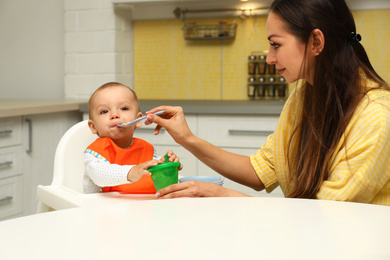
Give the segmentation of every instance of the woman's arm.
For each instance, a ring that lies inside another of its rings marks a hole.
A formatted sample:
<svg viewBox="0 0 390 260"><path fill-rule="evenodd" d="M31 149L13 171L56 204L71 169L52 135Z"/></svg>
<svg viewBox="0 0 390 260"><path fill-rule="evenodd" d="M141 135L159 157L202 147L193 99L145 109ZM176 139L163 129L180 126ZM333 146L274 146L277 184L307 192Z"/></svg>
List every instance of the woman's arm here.
<svg viewBox="0 0 390 260"><path fill-rule="evenodd" d="M182 108L178 107L161 106L147 112L147 119L146 124L157 123L155 134L158 134L160 129L164 127L176 142L181 145L204 163L217 172L226 177L232 180L257 190L261 190L265 187L257 176L248 156L239 155L225 151L195 136L188 127ZM160 110L166 110L165 114L158 116L151 113L153 113Z"/></svg>

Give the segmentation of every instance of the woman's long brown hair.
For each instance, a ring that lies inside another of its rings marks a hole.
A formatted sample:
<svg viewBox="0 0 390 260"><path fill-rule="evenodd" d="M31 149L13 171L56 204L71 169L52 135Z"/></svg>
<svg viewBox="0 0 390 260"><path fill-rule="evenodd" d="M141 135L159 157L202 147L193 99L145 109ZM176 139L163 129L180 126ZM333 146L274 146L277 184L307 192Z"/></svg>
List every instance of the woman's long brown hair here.
<svg viewBox="0 0 390 260"><path fill-rule="evenodd" d="M362 45L358 42L353 45L351 32L356 32L356 27L352 14L344 0L276 0L272 3L271 11L280 16L284 22L288 31L294 35L302 42L307 44L314 29L320 29L325 36L325 45L323 50L317 58L315 68L307 68L304 61L301 70L302 75L307 75L314 70L314 79L312 85L304 81L302 87L302 112L293 134L290 138L287 155L291 178L290 188L288 197L301 198L315 198L322 184L329 177L329 162L337 147L358 105L367 92L361 85L361 75L358 69L362 69L367 77L379 83L380 87L388 89L388 85L384 81L374 70ZM292 140L297 138L298 146L292 153Z"/></svg>

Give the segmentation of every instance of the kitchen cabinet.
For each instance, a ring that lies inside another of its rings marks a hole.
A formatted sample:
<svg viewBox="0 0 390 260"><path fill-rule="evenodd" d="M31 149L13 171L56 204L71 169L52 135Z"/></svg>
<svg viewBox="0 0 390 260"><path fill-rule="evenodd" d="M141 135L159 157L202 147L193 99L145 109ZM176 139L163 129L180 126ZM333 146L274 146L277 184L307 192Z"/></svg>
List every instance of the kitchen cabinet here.
<svg viewBox="0 0 390 260"><path fill-rule="evenodd" d="M59 142L64 133L72 126L82 120L82 114L78 111L69 111L67 112L47 113L25 116L23 116L23 120L24 140L23 139L25 154L24 152L23 169L24 191L23 193L25 205L24 206L24 214L34 214L37 206L36 193L36 187L39 185L50 185L52 181L54 164L54 158L56 149Z"/></svg>
<svg viewBox="0 0 390 260"><path fill-rule="evenodd" d="M198 136L203 139L227 151L238 154L249 156L257 152L265 142L267 138L276 128L280 116L272 115L199 115L198 122ZM283 197L283 194L279 187L270 194L269 195L264 191L258 192L250 188L225 178L224 187L242 192L243 193L253 196L268 196ZM206 175L221 176L215 172L207 166L200 162L199 161L198 170L198 175Z"/></svg>
<svg viewBox="0 0 390 260"><path fill-rule="evenodd" d="M52 180L55 150L60 139L67 129L81 120L81 113L77 111L67 112L47 113L33 115L9 117L0 118L0 220L2 220L35 213L37 203L36 200L36 188L38 184L49 185Z"/></svg>
<svg viewBox="0 0 390 260"><path fill-rule="evenodd" d="M240 115L234 114L186 114L187 123L194 134L203 139L223 149L231 152L248 156L255 154L265 141L268 135L275 130L279 117L278 115L248 115L244 114ZM174 142L170 135L165 131L156 136L153 135L155 125L148 125L136 130L135 137L141 138L155 145L156 149L162 153L170 149L174 151L179 157L184 166L182 171L178 173L183 176L204 175L221 176L201 162L189 152ZM279 188L273 191L271 194L267 195L265 191L257 192L252 189L229 180L225 178L224 187L232 189L254 196L272 196L283 197L283 194Z"/></svg>
<svg viewBox="0 0 390 260"><path fill-rule="evenodd" d="M22 176L22 122L21 117L11 117L9 118L4 118L0 119L0 220L10 216L20 214L23 212L22 193L22 185L23 181Z"/></svg>

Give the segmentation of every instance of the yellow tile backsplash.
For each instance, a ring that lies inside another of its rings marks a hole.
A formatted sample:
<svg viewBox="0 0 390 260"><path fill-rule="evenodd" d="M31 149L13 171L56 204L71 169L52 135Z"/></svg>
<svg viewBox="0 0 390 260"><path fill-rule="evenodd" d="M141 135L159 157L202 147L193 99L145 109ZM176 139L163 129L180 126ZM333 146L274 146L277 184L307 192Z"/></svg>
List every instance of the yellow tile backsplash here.
<svg viewBox="0 0 390 260"><path fill-rule="evenodd" d="M179 19L171 20L134 21L134 87L140 99L174 99L197 100L248 100L247 93L247 59L252 51L258 51L267 50L269 46L266 36L266 16L256 16L248 19L234 18L222 18L193 19L186 21L201 24L217 24L221 20L231 23L237 23L237 32L234 40L196 40L188 41L184 39L182 29L184 21ZM390 40L390 9L384 10L366 10L353 12L356 22L358 33L362 35L362 42L375 69L386 81L390 82L390 51L388 47Z"/></svg>

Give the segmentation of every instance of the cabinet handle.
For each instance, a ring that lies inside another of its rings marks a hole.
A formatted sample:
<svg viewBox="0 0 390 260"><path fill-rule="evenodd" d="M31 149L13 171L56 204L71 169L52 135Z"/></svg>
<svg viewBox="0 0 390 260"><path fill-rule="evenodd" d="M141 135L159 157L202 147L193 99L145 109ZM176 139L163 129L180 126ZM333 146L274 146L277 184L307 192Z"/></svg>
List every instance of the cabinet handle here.
<svg viewBox="0 0 390 260"><path fill-rule="evenodd" d="M27 121L28 127L28 147L26 151L28 153L32 153L32 120L30 119L25 119L26 123Z"/></svg>
<svg viewBox="0 0 390 260"><path fill-rule="evenodd" d="M7 166L11 165L12 164L14 163L11 161L6 161L1 163L0 162L0 167Z"/></svg>
<svg viewBox="0 0 390 260"><path fill-rule="evenodd" d="M8 135L12 133L14 131L10 130L2 130L1 132L0 130L0 135Z"/></svg>
<svg viewBox="0 0 390 260"><path fill-rule="evenodd" d="M241 130L229 129L229 134L236 135L256 135L267 136L273 133L273 131L257 130Z"/></svg>
<svg viewBox="0 0 390 260"><path fill-rule="evenodd" d="M135 131L153 132L156 130L153 128L139 128ZM164 133L166 130L167 129L164 128L160 129L160 133Z"/></svg>
<svg viewBox="0 0 390 260"><path fill-rule="evenodd" d="M14 198L11 196L7 196L5 197L0 199L0 203L5 203L10 201Z"/></svg>

